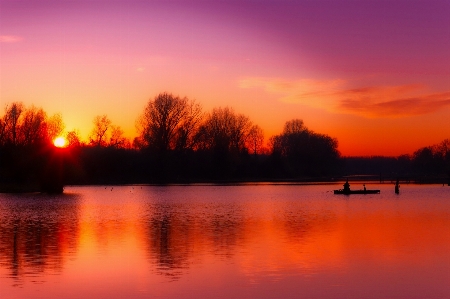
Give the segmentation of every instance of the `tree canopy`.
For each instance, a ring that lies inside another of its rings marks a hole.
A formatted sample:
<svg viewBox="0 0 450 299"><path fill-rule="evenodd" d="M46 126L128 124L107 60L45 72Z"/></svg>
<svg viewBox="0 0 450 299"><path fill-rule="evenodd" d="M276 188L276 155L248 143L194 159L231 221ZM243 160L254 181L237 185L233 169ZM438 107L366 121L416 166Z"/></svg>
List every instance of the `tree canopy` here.
<svg viewBox="0 0 450 299"><path fill-rule="evenodd" d="M247 116L236 112L230 107L213 108L209 113L204 113L200 104L193 100L168 93L160 93L148 102L136 122L139 135L135 139L132 147L121 128L113 123L106 114L96 116L93 120L93 127L87 143L83 142L77 130L65 133L61 114L55 114L49 117L43 109L33 106L27 107L18 101L7 105L0 120L0 182L18 182L41 181L49 187L51 180L61 181L53 175L63 168L55 168L55 154L52 143L55 137L64 135L67 140L65 171L66 180L75 183L91 183L122 182L131 183L224 180L273 180L326 177L351 173L377 174L381 173L440 177L445 174L450 177L450 143L449 138L438 144L421 148L412 155L403 155L399 157L341 157L338 148L338 140L327 135L315 132L305 126L302 119L293 119L286 122L281 133L269 138L266 148L264 131Z"/></svg>
<svg viewBox="0 0 450 299"><path fill-rule="evenodd" d="M295 119L285 123L284 129L282 134L274 136L271 141L272 145L272 154L281 156L287 172L291 175L298 176L302 175L311 176L327 175L331 173L335 170L340 154L337 148L339 142L335 139L323 134L319 134L312 131L305 127L303 121L299 119Z"/></svg>
<svg viewBox="0 0 450 299"><path fill-rule="evenodd" d="M202 115L202 110L200 105L193 100L178 97L168 93L161 93L147 103L143 113L137 121L137 127L139 134L138 144L142 147L152 148L162 152L175 149L184 149L193 146L195 130L200 122Z"/></svg>
<svg viewBox="0 0 450 299"><path fill-rule="evenodd" d="M10 105L6 106L4 115L0 120L0 145L5 146L32 146L43 145L53 141L53 139L61 134L64 129L64 125L60 114L56 114L50 117L47 116L43 109L32 106L27 108L21 102L15 102Z"/></svg>

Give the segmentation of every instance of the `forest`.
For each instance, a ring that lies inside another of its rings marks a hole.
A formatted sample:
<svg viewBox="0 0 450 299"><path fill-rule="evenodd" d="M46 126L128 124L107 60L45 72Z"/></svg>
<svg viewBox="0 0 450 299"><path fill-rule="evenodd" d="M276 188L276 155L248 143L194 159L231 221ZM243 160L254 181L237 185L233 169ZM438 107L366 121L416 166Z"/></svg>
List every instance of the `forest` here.
<svg viewBox="0 0 450 299"><path fill-rule="evenodd" d="M450 175L450 139L437 144L418 149L411 155L403 155L396 157L342 157L338 150L338 140L327 135L317 133L307 128L300 118L287 121L282 132L265 140L263 130L246 116L238 113L229 107L218 107L209 112L203 112L201 105L194 100L183 98L167 93L162 93L149 100L136 122L138 136L129 141L119 126L115 126L106 115L98 115L93 120L93 128L87 141L82 141L77 130L66 132L61 114L48 116L42 108L26 107L18 101L7 105L0 121L0 191L25 191L36 190L61 193L63 184L156 184L179 183L222 183L268 181L330 181L353 175L383 180L399 178L410 181L429 182L448 182ZM64 136L68 143L63 147L56 147L53 143L58 136Z"/></svg>

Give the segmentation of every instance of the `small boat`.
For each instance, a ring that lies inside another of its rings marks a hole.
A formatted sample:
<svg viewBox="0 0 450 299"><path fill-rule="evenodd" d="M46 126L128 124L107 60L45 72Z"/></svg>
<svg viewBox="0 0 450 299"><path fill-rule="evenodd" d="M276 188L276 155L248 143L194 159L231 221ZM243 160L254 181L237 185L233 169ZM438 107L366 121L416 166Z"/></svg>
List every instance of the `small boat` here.
<svg viewBox="0 0 450 299"><path fill-rule="evenodd" d="M337 190L334 190L334 194L342 194L346 195L355 194L379 194L380 192L380 190L346 190L341 189Z"/></svg>
<svg viewBox="0 0 450 299"><path fill-rule="evenodd" d="M343 184L344 189L334 190L334 194L342 194L346 195L355 194L379 194L380 192L380 190L367 190L365 184L364 185L364 189L358 190L350 190L350 185L347 179L344 185Z"/></svg>

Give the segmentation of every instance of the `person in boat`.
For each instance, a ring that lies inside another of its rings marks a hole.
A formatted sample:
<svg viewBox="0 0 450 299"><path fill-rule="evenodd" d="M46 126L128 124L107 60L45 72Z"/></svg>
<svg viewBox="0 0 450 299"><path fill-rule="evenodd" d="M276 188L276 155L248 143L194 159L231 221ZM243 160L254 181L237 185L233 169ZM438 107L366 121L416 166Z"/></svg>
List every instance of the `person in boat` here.
<svg viewBox="0 0 450 299"><path fill-rule="evenodd" d="M343 191L346 192L350 192L350 184L348 182L348 178L347 181L344 183L343 188L344 186Z"/></svg>
<svg viewBox="0 0 450 299"><path fill-rule="evenodd" d="M364 191L366 191L366 187L364 183L363 185L364 187Z"/></svg>

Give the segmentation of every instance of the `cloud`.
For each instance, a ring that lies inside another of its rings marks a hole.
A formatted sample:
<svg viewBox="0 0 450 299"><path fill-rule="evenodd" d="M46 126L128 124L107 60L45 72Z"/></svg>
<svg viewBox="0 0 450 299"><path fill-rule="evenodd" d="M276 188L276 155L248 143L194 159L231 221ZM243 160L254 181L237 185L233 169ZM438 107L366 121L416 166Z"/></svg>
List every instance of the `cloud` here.
<svg viewBox="0 0 450 299"><path fill-rule="evenodd" d="M13 43L20 42L23 38L18 36L6 35L0 35L0 43Z"/></svg>
<svg viewBox="0 0 450 299"><path fill-rule="evenodd" d="M296 93L298 100L308 98L311 96L326 92L334 91L341 87L346 83L342 80L316 80L308 79L292 80L265 78L246 78L239 81L240 88L263 88L267 91L271 92L291 94Z"/></svg>
<svg viewBox="0 0 450 299"><path fill-rule="evenodd" d="M426 114L431 113L450 105L450 92L434 93L426 93L426 86L416 84L393 86L372 86L360 88L348 88L349 83L344 80L314 80L310 79L288 80L276 78L244 78L239 82L241 88L261 88L268 92L273 93L280 94L280 100L284 102L301 104L323 109L333 112L354 114L366 117L399 117Z"/></svg>
<svg viewBox="0 0 450 299"><path fill-rule="evenodd" d="M410 91L407 86L399 86L397 87L372 87L365 91L360 92L356 94L351 91L343 91L337 95L339 98L339 108L344 111L370 117L396 117L418 115L431 113L450 105L450 92L437 93L431 94L420 94L409 96Z"/></svg>

